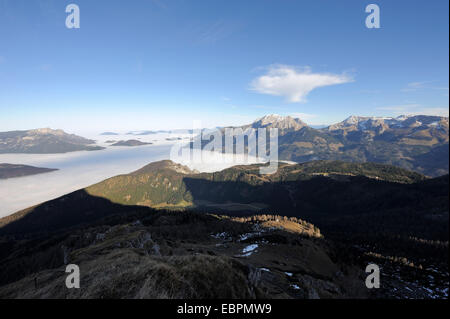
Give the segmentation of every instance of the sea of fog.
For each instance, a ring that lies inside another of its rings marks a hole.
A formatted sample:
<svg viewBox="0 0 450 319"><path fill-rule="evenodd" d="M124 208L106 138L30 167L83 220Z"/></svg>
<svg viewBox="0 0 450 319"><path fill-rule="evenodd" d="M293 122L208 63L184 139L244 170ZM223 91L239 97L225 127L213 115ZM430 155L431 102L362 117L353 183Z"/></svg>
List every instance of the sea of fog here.
<svg viewBox="0 0 450 319"><path fill-rule="evenodd" d="M98 145L107 146L105 150L95 151L84 151L59 154L0 154L0 163L22 164L48 168L56 168L58 171L30 176L0 180L0 218L20 210L52 199L99 182L110 177L134 171L152 162L170 158L170 151L175 142L166 139L181 138L177 143L188 141L189 135L159 134L144 136L87 136L96 140ZM210 172L220 170L235 165L247 163L255 163L257 159L240 156L228 157L225 161L222 155L208 153L204 158L205 160L199 163L192 163L184 161L177 161L201 172ZM106 140L126 140L128 139L138 139L144 142L150 142L154 144L134 147L119 147L109 146Z"/></svg>

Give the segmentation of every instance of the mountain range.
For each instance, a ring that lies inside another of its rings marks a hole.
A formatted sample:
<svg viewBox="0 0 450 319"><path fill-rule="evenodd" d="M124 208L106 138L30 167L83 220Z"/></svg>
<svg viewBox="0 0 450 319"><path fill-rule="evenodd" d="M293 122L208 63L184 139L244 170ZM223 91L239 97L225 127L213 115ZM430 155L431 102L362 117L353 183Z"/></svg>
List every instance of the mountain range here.
<svg viewBox="0 0 450 319"><path fill-rule="evenodd" d="M372 162L392 165L434 177L449 173L449 122L447 117L421 115L392 117L374 117L352 116L341 122L319 129L311 127L300 119L287 116L267 115L250 124L235 128L240 128L245 132L250 129L267 128L277 128L279 132L278 147L279 159L296 162L307 162L317 160L337 160L349 162ZM0 153L61 153L84 150L99 150L104 148L94 145L95 141L71 134L67 134L63 130L37 129L36 130L4 132L0 132ZM134 135L157 133L152 131L129 132ZM170 132L188 133L192 130L175 130ZM126 141L118 143L134 144ZM202 141L202 145L206 145L208 141Z"/></svg>
<svg viewBox="0 0 450 319"><path fill-rule="evenodd" d="M279 136L278 144L279 148L279 159L297 162L306 162L316 160L339 160L353 162L373 162L394 165L430 176L439 176L449 173L449 121L447 117L419 115L413 116L402 116L391 118L352 116L341 122L319 129L312 128L299 119L288 116L268 115L248 125L241 126L244 132L250 128L277 128ZM208 144L204 140L203 145Z"/></svg>
<svg viewBox="0 0 450 319"><path fill-rule="evenodd" d="M110 145L112 146L130 146L128 147L137 146L150 145L153 143L148 143L137 140L123 140L116 142L113 144Z"/></svg>
<svg viewBox="0 0 450 319"><path fill-rule="evenodd" d="M0 154L5 153L31 153L38 154L61 153L88 150L86 151L100 150L105 148L94 145L95 141L72 134L68 134L61 130L54 130L47 128L43 128L41 129L37 129L22 131L18 131L0 132Z"/></svg>
<svg viewBox="0 0 450 319"><path fill-rule="evenodd" d="M153 131L149 130L139 131L132 131L125 133L128 135L143 136L147 135L164 134L192 134L193 130L185 129L176 129L172 130L161 130Z"/></svg>

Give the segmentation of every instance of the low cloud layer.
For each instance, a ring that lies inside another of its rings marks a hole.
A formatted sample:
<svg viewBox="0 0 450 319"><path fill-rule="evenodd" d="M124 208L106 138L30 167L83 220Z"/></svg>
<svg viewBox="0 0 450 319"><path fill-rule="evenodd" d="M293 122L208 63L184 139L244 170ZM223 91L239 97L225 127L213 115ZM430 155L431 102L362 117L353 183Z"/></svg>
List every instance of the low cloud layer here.
<svg viewBox="0 0 450 319"><path fill-rule="evenodd" d="M42 174L0 180L0 218L26 208L61 196L96 183L116 175L130 173L152 162L170 158L171 143L162 145L151 145L132 148L126 147L110 147L104 150L91 152L85 151L60 154L0 154L0 163L12 163L59 169L58 171ZM226 155L203 151L203 163L181 163L203 172L212 172L236 165L256 163L257 159L251 157ZM221 162L217 160L223 158L229 159Z"/></svg>
<svg viewBox="0 0 450 319"><path fill-rule="evenodd" d="M292 103L305 102L308 94L313 90L317 88L351 82L353 81L352 77L344 74L313 73L310 68L300 68L284 65L274 65L269 67L267 73L253 80L251 84L251 89L258 93L285 97L287 101Z"/></svg>

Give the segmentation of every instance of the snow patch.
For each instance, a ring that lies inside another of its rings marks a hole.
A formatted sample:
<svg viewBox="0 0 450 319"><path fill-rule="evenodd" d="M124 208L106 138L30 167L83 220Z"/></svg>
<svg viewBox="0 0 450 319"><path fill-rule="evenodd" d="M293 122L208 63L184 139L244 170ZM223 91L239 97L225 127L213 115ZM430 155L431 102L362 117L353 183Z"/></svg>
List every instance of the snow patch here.
<svg viewBox="0 0 450 319"><path fill-rule="evenodd" d="M253 245L249 245L242 250L243 255L241 255L247 257L251 255L255 252L258 247L258 244L251 244Z"/></svg>

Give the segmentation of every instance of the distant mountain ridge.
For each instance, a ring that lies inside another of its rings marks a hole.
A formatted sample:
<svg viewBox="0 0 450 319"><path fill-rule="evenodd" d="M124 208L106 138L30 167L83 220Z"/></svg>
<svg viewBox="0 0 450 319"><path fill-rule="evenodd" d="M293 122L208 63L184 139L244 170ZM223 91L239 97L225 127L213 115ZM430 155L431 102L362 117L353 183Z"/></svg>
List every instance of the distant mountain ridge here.
<svg viewBox="0 0 450 319"><path fill-rule="evenodd" d="M143 142L138 140L125 140L127 141L122 140L122 141L115 142L114 144L111 144L111 146L126 146L131 147L136 146L151 145L152 143Z"/></svg>
<svg viewBox="0 0 450 319"><path fill-rule="evenodd" d="M192 134L193 130L191 129L176 129L172 130L161 130L153 131L149 130L139 131L131 131L126 133L126 135L144 136L146 135L165 134Z"/></svg>
<svg viewBox="0 0 450 319"><path fill-rule="evenodd" d="M26 176L40 174L55 171L58 169L43 168L30 166L26 165L16 164L12 164L0 163L0 179L5 179Z"/></svg>
<svg viewBox="0 0 450 319"><path fill-rule="evenodd" d="M374 117L352 116L343 121L324 128L316 129L309 126L298 118L286 117L278 115L270 115L259 119L250 124L238 127L244 130L263 128L279 128L279 159L298 162L305 162L317 160L336 160L356 162L374 162L398 166L409 170L413 170L429 176L437 176L448 174L449 142L449 117L418 115L393 117Z"/></svg>
<svg viewBox="0 0 450 319"><path fill-rule="evenodd" d="M341 122L327 127L326 130L331 131L337 131L342 130L346 133L356 130L367 131L372 131L381 134L388 130L413 130L418 131L426 129L435 129L442 132L448 131L448 118L444 117L436 116L412 115L414 116L401 116L394 118L370 117L352 116ZM448 137L438 135L441 139L440 141L444 140L448 141Z"/></svg>
<svg viewBox="0 0 450 319"><path fill-rule="evenodd" d="M99 135L106 136L112 136L119 135L118 133L112 132L104 132Z"/></svg>
<svg viewBox="0 0 450 319"><path fill-rule="evenodd" d="M105 148L94 145L95 141L72 134L68 134L61 130L55 130L48 128L40 128L42 129L37 129L21 131L0 132L0 154L5 153L30 153L39 154L62 153L87 150L88 151L100 150Z"/></svg>

